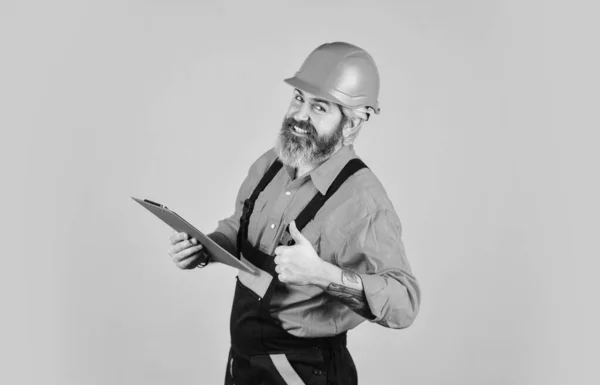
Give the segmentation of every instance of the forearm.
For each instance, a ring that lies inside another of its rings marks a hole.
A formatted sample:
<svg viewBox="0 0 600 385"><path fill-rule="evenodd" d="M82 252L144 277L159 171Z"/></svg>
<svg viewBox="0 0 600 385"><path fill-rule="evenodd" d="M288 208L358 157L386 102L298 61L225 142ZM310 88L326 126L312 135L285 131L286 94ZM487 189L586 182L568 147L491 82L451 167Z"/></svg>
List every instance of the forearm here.
<svg viewBox="0 0 600 385"><path fill-rule="evenodd" d="M364 318L371 319L375 318L370 309L367 300L362 281L359 275L348 270L343 270L332 264L324 262L323 268L323 272L320 276L316 277L315 284L323 289L327 293L337 299L349 308Z"/></svg>

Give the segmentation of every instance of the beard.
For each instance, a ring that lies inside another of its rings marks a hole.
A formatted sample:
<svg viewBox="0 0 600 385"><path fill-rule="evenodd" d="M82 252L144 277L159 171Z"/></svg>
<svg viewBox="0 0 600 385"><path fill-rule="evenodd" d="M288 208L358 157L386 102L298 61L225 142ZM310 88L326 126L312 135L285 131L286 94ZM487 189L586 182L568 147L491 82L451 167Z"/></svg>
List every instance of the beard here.
<svg viewBox="0 0 600 385"><path fill-rule="evenodd" d="M312 124L308 121L298 121L291 117L289 118L284 118L281 129L279 133L276 145L276 150L282 163L291 167L296 168L301 165L309 164L314 165L320 164L326 160L333 154L343 135L343 130L344 118L340 123L334 132L328 136L320 136ZM294 131L294 125L306 131L306 134L299 134Z"/></svg>

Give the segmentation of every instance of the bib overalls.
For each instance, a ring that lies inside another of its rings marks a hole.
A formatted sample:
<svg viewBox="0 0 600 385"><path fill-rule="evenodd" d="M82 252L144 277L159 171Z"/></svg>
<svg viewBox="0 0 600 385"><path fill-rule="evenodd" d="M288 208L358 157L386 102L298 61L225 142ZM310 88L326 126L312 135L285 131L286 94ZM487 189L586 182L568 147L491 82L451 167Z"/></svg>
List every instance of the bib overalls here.
<svg viewBox="0 0 600 385"><path fill-rule="evenodd" d="M225 385L278 385L293 384L352 385L357 383L356 369L346 346L346 332L332 337L314 338L303 338L292 335L282 328L279 321L271 315L271 300L275 292L285 291L285 285L278 280L275 270L274 256L264 253L251 245L247 238L249 220L253 210L254 203L259 195L281 169L282 164L277 158L262 178L249 198L245 200L238 233L237 245L242 257L272 277L267 289L262 298L236 278L236 286L230 322L231 344L225 380ZM301 231L306 224L311 221L323 205L348 178L366 165L360 159L352 159L345 166L324 195L317 193L296 219L297 228ZM286 244L293 245L293 239Z"/></svg>

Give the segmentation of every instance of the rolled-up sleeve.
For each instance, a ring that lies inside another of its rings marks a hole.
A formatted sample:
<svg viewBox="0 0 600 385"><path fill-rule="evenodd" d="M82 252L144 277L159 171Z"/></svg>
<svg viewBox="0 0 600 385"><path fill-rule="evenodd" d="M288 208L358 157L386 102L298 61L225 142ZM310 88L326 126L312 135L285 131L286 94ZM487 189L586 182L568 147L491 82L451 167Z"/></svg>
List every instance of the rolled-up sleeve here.
<svg viewBox="0 0 600 385"><path fill-rule="evenodd" d="M230 216L219 221L216 229L209 236L222 247L236 255L238 254L237 245L237 236L239 228L239 222L243 208L243 203L250 193L251 185L253 182L251 173L249 172L239 189L236 199L234 213Z"/></svg>
<svg viewBox="0 0 600 385"><path fill-rule="evenodd" d="M356 272L360 275L369 306L375 318L369 321L391 328L405 328L411 325L418 314L420 303L420 288L408 262L401 237L401 225L396 213L388 209L380 209L353 224L344 242L336 254L338 265L342 268Z"/></svg>
<svg viewBox="0 0 600 385"><path fill-rule="evenodd" d="M230 216L219 221L217 227L213 233L208 236L221 246L235 255L238 255L237 246L237 236L239 228L239 222L242 214L244 201L249 197L261 178L276 156L273 150L269 150L260 156L250 167L245 178L238 191L235 203L234 213Z"/></svg>

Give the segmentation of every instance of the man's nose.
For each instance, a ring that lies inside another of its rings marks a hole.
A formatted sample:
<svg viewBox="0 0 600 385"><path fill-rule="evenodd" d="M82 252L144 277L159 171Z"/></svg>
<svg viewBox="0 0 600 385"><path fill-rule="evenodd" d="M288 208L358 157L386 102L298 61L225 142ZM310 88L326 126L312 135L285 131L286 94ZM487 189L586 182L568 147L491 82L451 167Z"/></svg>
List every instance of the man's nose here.
<svg viewBox="0 0 600 385"><path fill-rule="evenodd" d="M308 121L309 119L309 107L307 103L305 103L294 113L293 117L298 121Z"/></svg>

